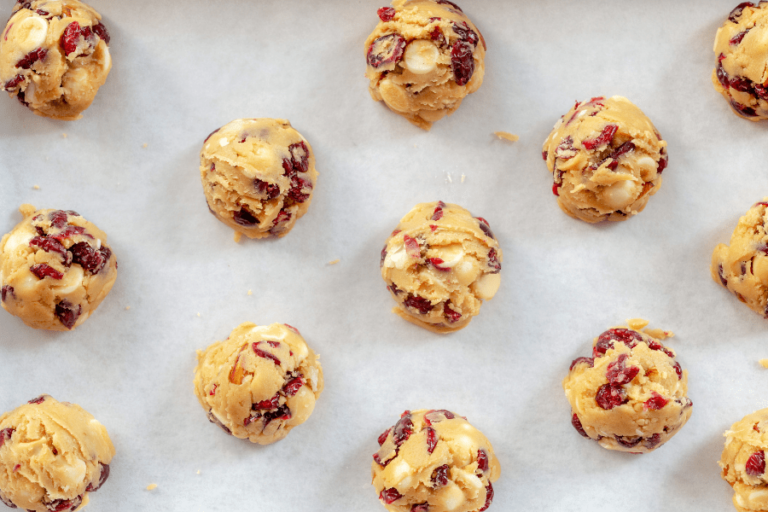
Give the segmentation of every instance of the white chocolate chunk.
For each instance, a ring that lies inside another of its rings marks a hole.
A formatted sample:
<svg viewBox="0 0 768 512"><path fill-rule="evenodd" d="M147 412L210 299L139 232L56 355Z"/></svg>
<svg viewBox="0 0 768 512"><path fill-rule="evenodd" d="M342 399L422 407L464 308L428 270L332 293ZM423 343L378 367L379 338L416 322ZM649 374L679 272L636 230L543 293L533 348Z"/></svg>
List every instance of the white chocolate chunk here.
<svg viewBox="0 0 768 512"><path fill-rule="evenodd" d="M645 155L637 159L636 163L637 167L643 170L653 171L657 169L658 165L654 159L649 156Z"/></svg>
<svg viewBox="0 0 768 512"><path fill-rule="evenodd" d="M453 244L439 248L439 258L444 261L440 265L440 267L452 268L461 262L465 254L462 244Z"/></svg>
<svg viewBox="0 0 768 512"><path fill-rule="evenodd" d="M406 476L410 474L412 468L406 461L401 459L392 467L391 472L391 481L399 481L403 480Z"/></svg>
<svg viewBox="0 0 768 512"><path fill-rule="evenodd" d="M439 54L439 50L432 42L425 40L414 40L406 47L404 59L405 67L414 74L426 74L432 72L436 67Z"/></svg>
<svg viewBox="0 0 768 512"><path fill-rule="evenodd" d="M395 268L402 269L406 267L410 259L403 245L397 245L387 253L387 255L385 258L384 265L388 268Z"/></svg>
<svg viewBox="0 0 768 512"><path fill-rule="evenodd" d="M501 282L500 274L485 274L477 281L470 286L472 290L478 298L485 300L489 300L493 298L499 289Z"/></svg>
<svg viewBox="0 0 768 512"><path fill-rule="evenodd" d="M14 31L13 37L17 42L19 52L26 55L45 44L48 27L48 23L44 18L37 16L32 16L23 20Z"/></svg>
<svg viewBox="0 0 768 512"><path fill-rule="evenodd" d="M638 188L632 180L623 180L618 182L617 182L602 191L603 199L606 205L612 208L619 209L631 204L636 198L638 194Z"/></svg>
<svg viewBox="0 0 768 512"><path fill-rule="evenodd" d="M455 510L461 506L465 501L465 497L463 492L459 486L454 483L450 483L448 487L443 492L443 504L446 510L450 511Z"/></svg>
<svg viewBox="0 0 768 512"><path fill-rule="evenodd" d="M7 240L4 249L5 253L10 253L16 250L19 246L24 245L28 245L29 243L35 235L34 233L30 233L23 230L18 230L11 235Z"/></svg>
<svg viewBox="0 0 768 512"><path fill-rule="evenodd" d="M62 288L57 288L57 293L64 296L68 295L76 291L78 287L82 286L82 282L84 277L84 270L78 265L72 265L66 273L61 283Z"/></svg>

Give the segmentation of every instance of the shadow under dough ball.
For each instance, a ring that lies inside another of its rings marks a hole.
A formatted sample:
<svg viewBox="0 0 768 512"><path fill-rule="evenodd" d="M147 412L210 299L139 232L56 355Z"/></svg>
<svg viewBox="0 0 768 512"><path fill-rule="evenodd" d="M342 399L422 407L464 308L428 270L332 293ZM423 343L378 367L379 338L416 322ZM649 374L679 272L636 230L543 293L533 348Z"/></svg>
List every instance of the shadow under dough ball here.
<svg viewBox="0 0 768 512"><path fill-rule="evenodd" d="M484 78L486 43L479 30L455 3L444 0L394 0L391 6L378 9L380 21L365 43L367 68L366 75L370 82L369 91L374 101L382 101L391 109L422 129L429 130L432 124L459 108L464 98L480 88Z"/></svg>
<svg viewBox="0 0 768 512"><path fill-rule="evenodd" d="M649 200L662 186L662 173L668 165L667 145L652 123L641 110L624 97L615 96L608 99L597 97L583 103L579 102L565 115L560 118L544 144L542 155L553 178L553 192L561 209L571 217L591 223L606 221L624 221L642 211Z"/></svg>
<svg viewBox="0 0 768 512"><path fill-rule="evenodd" d="M25 219L0 240L0 289L3 308L32 328L60 331L71 330L85 322L109 293L117 277L117 261L107 243L107 235L76 212L69 210L37 210L26 203L19 208Z"/></svg>
<svg viewBox="0 0 768 512"><path fill-rule="evenodd" d="M89 503L89 493L97 491L106 481L110 473L110 463L116 452L105 427L90 414L77 405L66 402L60 402L47 395L43 395L12 411L0 416L0 501L12 508L37 512L67 512L79 510Z"/></svg>
<svg viewBox="0 0 768 512"><path fill-rule="evenodd" d="M82 117L81 113L91 105L99 89L105 82L112 65L109 49L110 36L99 15L93 8L77 0L45 0L23 1L19 0L0 40L0 87L38 115L63 120L75 120Z"/></svg>
<svg viewBox="0 0 768 512"><path fill-rule="evenodd" d="M309 142L296 131L287 120L262 118L236 120L213 132L205 141L201 153L200 171L203 188L209 209L216 218L234 230L237 241L242 233L250 238L283 237L289 233L298 219L306 213L311 202L318 175L315 166L315 158Z"/></svg>
<svg viewBox="0 0 768 512"><path fill-rule="evenodd" d="M768 50L768 2L761 1L756 5L750 2L741 3L732 11L726 21L717 31L714 48L716 59L716 66L712 74L712 81L715 88L729 103L734 113L753 122L768 119Z"/></svg>

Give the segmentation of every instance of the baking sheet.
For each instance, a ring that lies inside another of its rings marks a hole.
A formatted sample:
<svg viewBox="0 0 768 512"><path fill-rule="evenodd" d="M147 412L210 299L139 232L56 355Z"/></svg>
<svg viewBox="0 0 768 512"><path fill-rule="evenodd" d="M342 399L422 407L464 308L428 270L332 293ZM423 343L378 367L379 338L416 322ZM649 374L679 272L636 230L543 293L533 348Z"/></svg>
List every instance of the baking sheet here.
<svg viewBox="0 0 768 512"><path fill-rule="evenodd" d="M117 449L109 482L93 497L87 510L274 511L383 510L370 483L370 464L377 438L405 409L448 408L468 417L492 442L503 469L491 510L688 511L731 510L731 489L718 475L723 431L747 413L768 406L768 374L756 361L767 356L766 322L712 282L707 266L715 244L727 241L739 217L768 191L766 167L768 125L739 120L710 84L714 33L736 2L461 1L488 43L485 85L454 114L425 133L369 99L362 43L376 24L377 1L207 1L169 2L93 0L111 33L114 69L82 121L67 123L38 118L8 98L0 102L0 231L7 232L21 219L15 208L26 201L40 208L75 209L106 231L120 265L117 284L96 313L71 334L34 331L4 312L0 313L0 410L7 411L44 392L81 405L107 426ZM636 456L608 452L574 433L561 383L571 359L588 353L593 336L638 315L678 334L670 343L689 374L694 416L673 440L652 455ZM378 269L380 247L401 216L418 202L438 200L458 203L489 220L505 251L502 288L466 330L440 337L396 318ZM577 99L616 94L630 98L651 118L669 143L670 164L662 188L641 215L623 224L592 226L568 218L558 210L540 151L553 124ZM207 421L191 390L195 351L223 338L243 321L295 324L322 358L327 386L311 418L277 445L260 447L229 437ZM238 117L286 117L314 146L320 176L310 211L284 240L232 242L232 232L207 213L198 174L198 154L204 138L214 129ZM514 145L492 136L498 129L521 135Z"/></svg>

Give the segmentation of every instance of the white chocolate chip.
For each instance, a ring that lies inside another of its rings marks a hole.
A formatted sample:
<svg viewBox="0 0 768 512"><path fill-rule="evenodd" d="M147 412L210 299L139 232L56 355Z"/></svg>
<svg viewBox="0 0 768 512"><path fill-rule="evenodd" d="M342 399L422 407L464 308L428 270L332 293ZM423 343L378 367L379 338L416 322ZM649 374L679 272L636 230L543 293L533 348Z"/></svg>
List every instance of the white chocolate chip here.
<svg viewBox="0 0 768 512"><path fill-rule="evenodd" d="M406 267L410 259L403 245L398 245L388 252L384 262L384 266L388 268L395 268L402 269Z"/></svg>
<svg viewBox="0 0 768 512"><path fill-rule="evenodd" d="M637 197L638 188L632 180L623 180L613 184L602 191L602 198L606 205L615 209L620 209L632 203Z"/></svg>
<svg viewBox="0 0 768 512"><path fill-rule="evenodd" d="M440 267L452 268L461 262L465 255L462 244L453 244L439 248L438 257L444 261L440 265Z"/></svg>
<svg viewBox="0 0 768 512"><path fill-rule="evenodd" d="M432 72L436 67L439 54L439 50L432 42L425 40L414 40L406 48L404 58L405 67L414 74L426 74Z"/></svg>
<svg viewBox="0 0 768 512"><path fill-rule="evenodd" d="M23 20L14 31L14 37L17 41L17 47L19 51L25 55L40 47L45 43L48 29L48 23L44 18L37 16L32 16Z"/></svg>
<svg viewBox="0 0 768 512"><path fill-rule="evenodd" d="M764 490L759 490L761 491L756 491L752 492L749 496L749 500L753 502L757 501L761 501L765 500L766 497L768 497L768 491Z"/></svg>
<svg viewBox="0 0 768 512"><path fill-rule="evenodd" d="M34 238L35 234L27 232L23 230L18 230L9 237L4 247L4 252L9 253L13 252L16 248L22 245L28 245L30 241Z"/></svg>
<svg viewBox="0 0 768 512"><path fill-rule="evenodd" d="M496 273L497 274L485 274L477 281L470 286L472 290L478 298L485 300L489 300L493 298L499 289L501 282L500 274Z"/></svg>
<svg viewBox="0 0 768 512"><path fill-rule="evenodd" d="M461 506L465 501L465 497L463 492L459 486L454 483L450 483L448 487L443 490L442 495L443 503L445 510L450 511L455 510Z"/></svg>
<svg viewBox="0 0 768 512"><path fill-rule="evenodd" d="M401 459L400 461L395 464L392 468L392 473L391 480L399 482L404 478L410 474L412 468L406 461Z"/></svg>
<svg viewBox="0 0 768 512"><path fill-rule="evenodd" d="M64 296L68 295L76 291L82 284L84 276L84 272L81 266L77 265L73 265L65 274L64 278L61 282L61 286L65 286L62 288L58 288L57 293Z"/></svg>
<svg viewBox="0 0 768 512"><path fill-rule="evenodd" d="M649 156L645 155L637 159L636 164L638 168L649 171L657 170L658 165L655 160Z"/></svg>
<svg viewBox="0 0 768 512"><path fill-rule="evenodd" d="M228 145L229 144L229 140L226 138L221 138L219 141L221 147L224 147Z"/></svg>

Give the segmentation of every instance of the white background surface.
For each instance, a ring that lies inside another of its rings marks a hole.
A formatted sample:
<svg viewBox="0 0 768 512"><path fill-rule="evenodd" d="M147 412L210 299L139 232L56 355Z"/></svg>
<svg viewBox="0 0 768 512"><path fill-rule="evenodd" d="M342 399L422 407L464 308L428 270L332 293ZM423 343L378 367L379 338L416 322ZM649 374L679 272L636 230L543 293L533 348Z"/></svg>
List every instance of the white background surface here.
<svg viewBox="0 0 768 512"><path fill-rule="evenodd" d="M9 98L0 100L0 233L9 232L21 218L15 208L26 201L40 208L75 209L104 230L119 261L119 277L111 294L85 325L70 333L38 332L0 311L0 412L9 410L42 393L80 404L107 426L117 449L109 482L91 498L90 511L380 511L369 473L377 438L405 409L448 408L468 417L492 442L503 469L491 511L732 511L730 487L718 476L723 431L746 414L768 405L768 373L756 361L767 356L766 322L712 281L707 267L715 244L727 241L740 216L768 192L766 166L768 126L738 119L711 86L714 32L738 1L463 1L459 3L481 29L488 44L485 85L454 114L425 133L369 99L363 45L383 2L93 0L112 36L113 72L82 120L68 123L38 118ZM609 452L575 433L561 383L572 358L589 353L593 336L638 315L678 335L670 343L689 374L693 418L666 446L645 457ZM379 252L389 232L417 202L438 200L457 203L488 219L504 250L503 287L466 330L449 336L435 335L398 319L379 273ZM540 147L555 122L577 99L616 94L630 98L652 119L669 144L670 163L663 186L641 215L622 224L591 226L566 217L557 207ZM196 350L222 339L243 321L295 324L322 358L327 386L310 420L276 445L261 448L228 436L208 422L191 389ZM320 176L311 208L288 237L275 241L232 241L232 232L207 213L199 178L198 155L203 139L215 128L239 117L284 117L313 144ZM496 140L496 129L521 135L516 144ZM2 0L2 10L9 13L14 2Z"/></svg>

